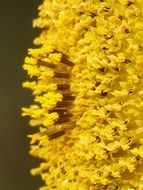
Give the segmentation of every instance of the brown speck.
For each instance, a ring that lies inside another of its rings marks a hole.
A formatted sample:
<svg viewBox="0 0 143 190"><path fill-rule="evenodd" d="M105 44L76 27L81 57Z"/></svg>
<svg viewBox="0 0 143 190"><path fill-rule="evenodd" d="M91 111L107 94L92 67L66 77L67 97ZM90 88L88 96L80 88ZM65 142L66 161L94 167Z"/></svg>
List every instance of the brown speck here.
<svg viewBox="0 0 143 190"><path fill-rule="evenodd" d="M137 161L140 160L140 156L138 154L135 158Z"/></svg>
<svg viewBox="0 0 143 190"><path fill-rule="evenodd" d="M129 29L126 28L125 31L126 33L130 33Z"/></svg>
<svg viewBox="0 0 143 190"><path fill-rule="evenodd" d="M101 72L105 72L105 68L103 67L99 69Z"/></svg>
<svg viewBox="0 0 143 190"><path fill-rule="evenodd" d="M131 2L133 1L128 1L127 4L127 6L129 6L135 3Z"/></svg>
<svg viewBox="0 0 143 190"><path fill-rule="evenodd" d="M102 91L101 94L103 96L107 96L109 94L106 92Z"/></svg>
<svg viewBox="0 0 143 190"><path fill-rule="evenodd" d="M131 60L127 59L125 59L124 63L128 63L127 64L131 62Z"/></svg>
<svg viewBox="0 0 143 190"><path fill-rule="evenodd" d="M106 110L106 114L110 113L110 110Z"/></svg>
<svg viewBox="0 0 143 190"><path fill-rule="evenodd" d="M127 119L125 119L124 122L124 124L128 124L129 120Z"/></svg>
<svg viewBox="0 0 143 190"><path fill-rule="evenodd" d="M99 136L96 136L96 142L100 142L101 141Z"/></svg>
<svg viewBox="0 0 143 190"><path fill-rule="evenodd" d="M94 88L93 86L92 90L96 90L95 86Z"/></svg>
<svg viewBox="0 0 143 190"><path fill-rule="evenodd" d="M128 143L130 143L132 139L133 138L129 137L127 139Z"/></svg>
<svg viewBox="0 0 143 190"><path fill-rule="evenodd" d="M120 15L117 17L121 20L123 20L123 17L124 16Z"/></svg>
<svg viewBox="0 0 143 190"><path fill-rule="evenodd" d="M102 83L98 81L94 84L97 86L98 86Z"/></svg>
<svg viewBox="0 0 143 190"><path fill-rule="evenodd" d="M103 45L102 50L108 50L108 48L104 46Z"/></svg>
<svg viewBox="0 0 143 190"><path fill-rule="evenodd" d="M115 128L112 128L112 130L114 134L112 135L115 135L117 131L117 127L113 127Z"/></svg>
<svg viewBox="0 0 143 190"><path fill-rule="evenodd" d="M115 67L114 70L118 72L121 70L117 67Z"/></svg>
<svg viewBox="0 0 143 190"><path fill-rule="evenodd" d="M133 93L133 89L130 89L129 92L129 94L132 94Z"/></svg>
<svg viewBox="0 0 143 190"><path fill-rule="evenodd" d="M90 16L93 18L97 16L95 13L90 13Z"/></svg>

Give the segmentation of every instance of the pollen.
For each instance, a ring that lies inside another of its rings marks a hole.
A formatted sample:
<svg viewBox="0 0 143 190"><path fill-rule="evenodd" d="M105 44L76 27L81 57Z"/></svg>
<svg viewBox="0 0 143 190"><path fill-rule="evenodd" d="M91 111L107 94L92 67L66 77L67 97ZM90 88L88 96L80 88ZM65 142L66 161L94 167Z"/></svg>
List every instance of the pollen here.
<svg viewBox="0 0 143 190"><path fill-rule="evenodd" d="M23 68L29 74L29 80L23 83L23 87L32 90L33 98L33 103L28 107L22 108L22 116L30 116L30 126L36 128L38 132L27 136L31 139L30 148L30 154L35 157L41 159L41 164L36 168L31 170L32 175L40 175L45 184L39 190L143 190L143 80L143 5L142 0L107 0L103 1L99 0L44 0L39 7L39 17L33 21L33 26L41 28L42 32L33 42L38 46L33 49L29 49Z"/></svg>

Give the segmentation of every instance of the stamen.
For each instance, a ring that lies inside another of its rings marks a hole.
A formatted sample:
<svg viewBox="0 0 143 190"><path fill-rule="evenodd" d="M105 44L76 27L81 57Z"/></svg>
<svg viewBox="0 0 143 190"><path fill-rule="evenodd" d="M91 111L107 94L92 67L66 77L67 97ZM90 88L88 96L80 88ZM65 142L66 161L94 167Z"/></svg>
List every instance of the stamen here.
<svg viewBox="0 0 143 190"><path fill-rule="evenodd" d="M57 86L57 90L66 90L70 88L70 85L60 84L62 85L58 84Z"/></svg>
<svg viewBox="0 0 143 190"><path fill-rule="evenodd" d="M39 66L43 66L51 68L56 68L56 65L53 64L43 60L38 60L37 63Z"/></svg>
<svg viewBox="0 0 143 190"><path fill-rule="evenodd" d="M74 63L69 60L67 55L62 53L61 62L66 65L71 66L71 67L74 66Z"/></svg>
<svg viewBox="0 0 143 190"><path fill-rule="evenodd" d="M62 112L64 113L60 113L60 117L69 117L73 116L73 115L67 112Z"/></svg>
<svg viewBox="0 0 143 190"><path fill-rule="evenodd" d="M72 105L73 103L73 101L61 101L63 102L58 102L56 106L56 108L68 107Z"/></svg>
<svg viewBox="0 0 143 190"><path fill-rule="evenodd" d="M70 61L68 55L65 54L57 50L54 50L55 53L61 53L62 54L61 61L62 63L68 66L72 66L70 67L74 66L74 63Z"/></svg>
<svg viewBox="0 0 143 190"><path fill-rule="evenodd" d="M71 76L67 73L65 73L55 72L54 75L54 77L59 78L67 78L67 79Z"/></svg>
<svg viewBox="0 0 143 190"><path fill-rule="evenodd" d="M70 120L70 118L68 117L59 117L59 118L56 122L55 120L55 124L61 124L67 122L71 121Z"/></svg>
<svg viewBox="0 0 143 190"><path fill-rule="evenodd" d="M64 135L65 133L64 129L63 131L60 131L53 134L49 136L50 141L51 140L60 136Z"/></svg>
<svg viewBox="0 0 143 190"><path fill-rule="evenodd" d="M64 108L55 108L53 109L49 112L54 112L61 113L69 111L68 110Z"/></svg>
<svg viewBox="0 0 143 190"><path fill-rule="evenodd" d="M50 138L48 139L51 139L56 138L64 134L65 132L66 131L62 128L58 128L57 126L55 127L53 127L46 130L42 132L40 132L40 134L41 136L46 135Z"/></svg>
<svg viewBox="0 0 143 190"><path fill-rule="evenodd" d="M70 94L63 94L63 101L67 100L71 100L71 101L75 100L75 97Z"/></svg>

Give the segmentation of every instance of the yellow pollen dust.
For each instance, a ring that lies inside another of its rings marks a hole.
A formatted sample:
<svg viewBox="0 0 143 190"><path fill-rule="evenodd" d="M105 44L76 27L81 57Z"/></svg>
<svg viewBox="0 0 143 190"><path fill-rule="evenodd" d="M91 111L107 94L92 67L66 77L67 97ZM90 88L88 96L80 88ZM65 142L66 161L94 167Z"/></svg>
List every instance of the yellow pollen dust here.
<svg viewBox="0 0 143 190"><path fill-rule="evenodd" d="M38 132L27 136L31 139L30 148L30 154L41 159L41 164L36 168L31 170L32 175L40 175L45 184L39 190L143 190L143 4L142 0L59 0L44 0L39 7L39 17L33 21L33 26L43 29L40 35L33 41L38 47L34 49L29 49L23 68L29 74L29 81L23 82L23 87L31 89L34 101L32 105L27 108L22 108L22 116L30 116L30 126L36 128Z"/></svg>

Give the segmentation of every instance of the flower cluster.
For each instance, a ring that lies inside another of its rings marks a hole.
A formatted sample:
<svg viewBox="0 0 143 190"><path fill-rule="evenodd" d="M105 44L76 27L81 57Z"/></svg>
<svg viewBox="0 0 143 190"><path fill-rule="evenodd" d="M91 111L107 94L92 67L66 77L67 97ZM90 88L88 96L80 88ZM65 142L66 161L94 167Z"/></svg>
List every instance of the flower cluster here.
<svg viewBox="0 0 143 190"><path fill-rule="evenodd" d="M142 0L49 0L44 0L43 4L39 8L39 17L35 19L33 25L42 29L40 36L35 39L34 43L41 46L36 49L29 49L28 55L25 60L24 68L30 77L30 81L24 82L23 86L32 90L34 97L34 104L27 108L23 108L23 116L31 116L30 125L37 128L39 132L28 136L31 138L31 148L30 153L34 156L43 159L41 165L31 171L33 175L40 175L45 182L45 186L41 187L40 190L143 190L143 84L143 4Z"/></svg>

